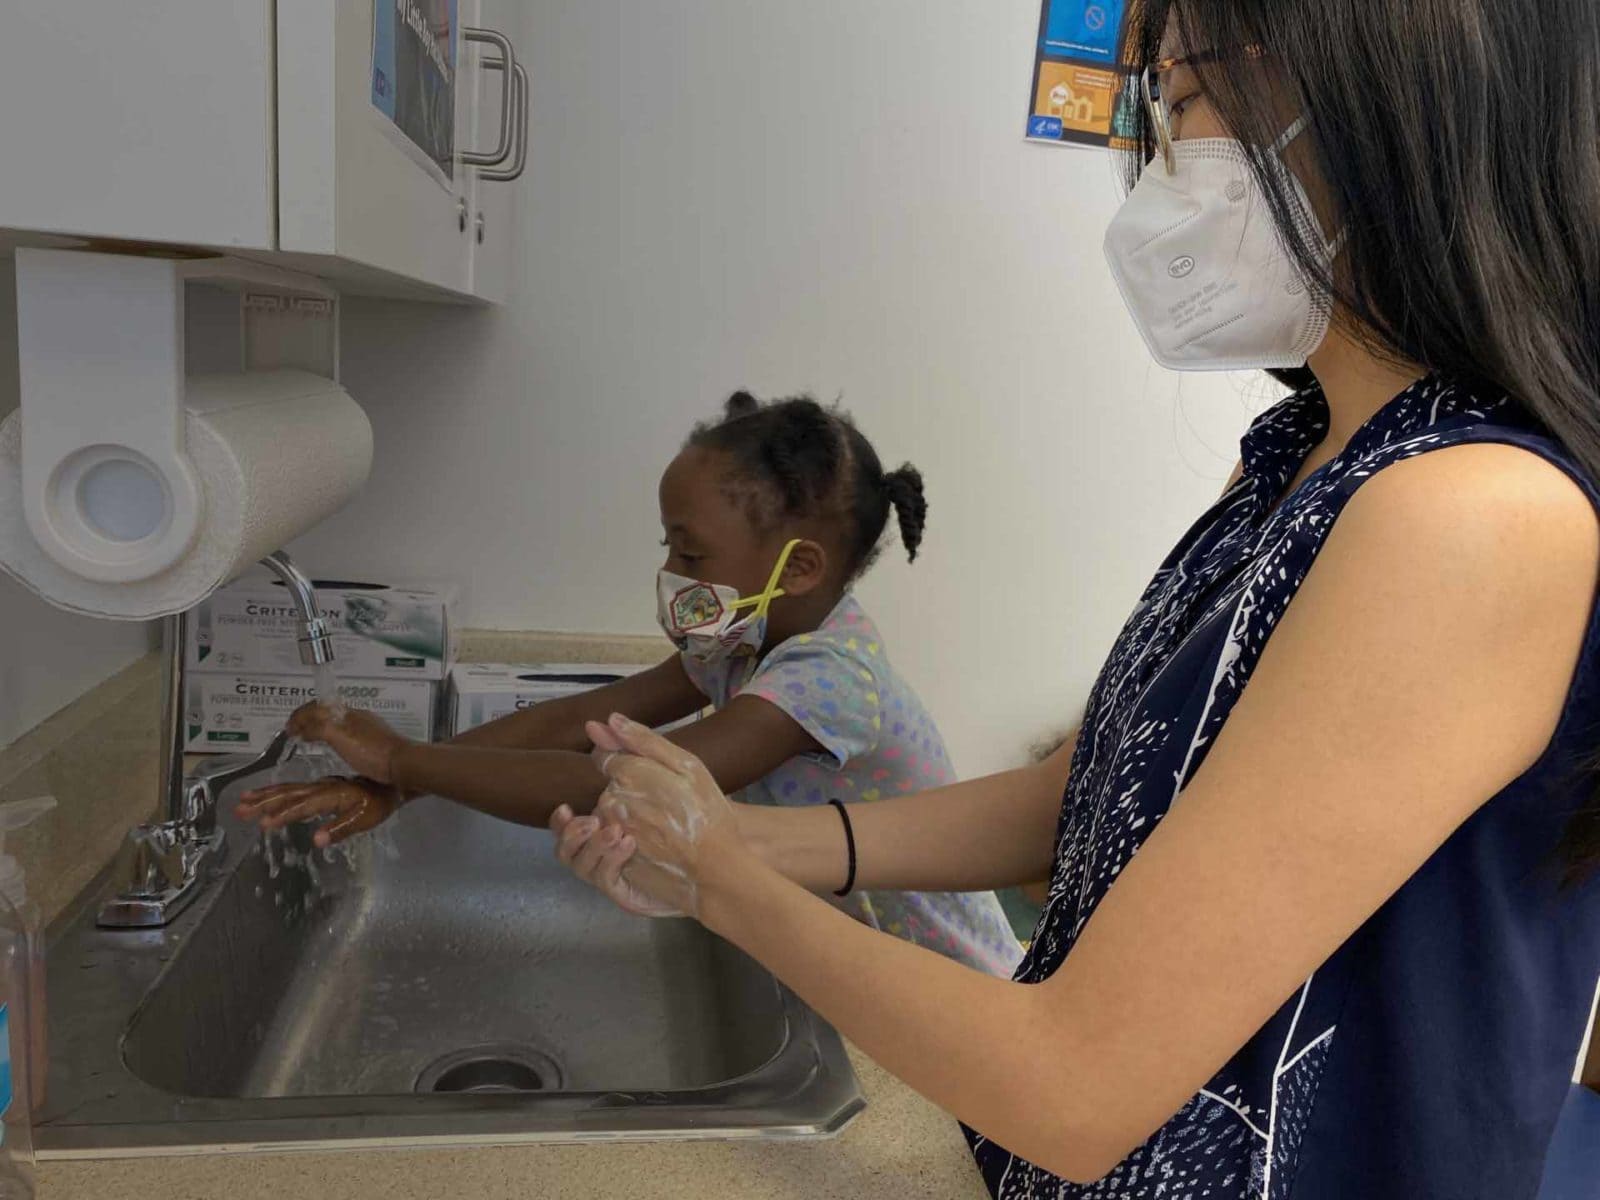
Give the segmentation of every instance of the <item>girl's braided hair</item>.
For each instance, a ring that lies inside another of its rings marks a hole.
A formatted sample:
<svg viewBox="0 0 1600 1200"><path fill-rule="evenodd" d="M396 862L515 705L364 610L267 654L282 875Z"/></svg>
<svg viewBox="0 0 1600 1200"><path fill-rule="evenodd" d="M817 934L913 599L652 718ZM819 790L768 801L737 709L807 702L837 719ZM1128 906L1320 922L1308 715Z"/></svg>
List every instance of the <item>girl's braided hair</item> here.
<svg viewBox="0 0 1600 1200"><path fill-rule="evenodd" d="M847 577L854 579L875 562L891 508L897 516L902 544L914 562L923 537L927 508L921 473L909 463L885 473L878 455L847 413L803 395L764 403L742 390L727 399L723 418L696 426L687 445L724 452L734 464L729 481L758 528L770 528L776 520L808 517L840 520L847 534Z"/></svg>

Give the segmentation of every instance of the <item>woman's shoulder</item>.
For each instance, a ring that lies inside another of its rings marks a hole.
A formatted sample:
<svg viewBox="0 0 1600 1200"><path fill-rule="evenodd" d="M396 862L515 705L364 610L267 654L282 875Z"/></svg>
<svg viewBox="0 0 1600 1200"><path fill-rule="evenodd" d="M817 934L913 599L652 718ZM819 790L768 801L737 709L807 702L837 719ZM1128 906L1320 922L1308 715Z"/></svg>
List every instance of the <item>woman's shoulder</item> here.
<svg viewBox="0 0 1600 1200"><path fill-rule="evenodd" d="M1338 518L1336 533L1342 548L1337 560L1351 566L1370 560L1386 561L1402 578L1440 592L1471 595L1476 605L1504 601L1509 610L1525 604L1531 613L1541 607L1539 600L1569 584L1580 595L1593 593L1600 554L1600 496L1559 457L1515 441L1463 440L1395 461L1361 480Z"/></svg>
<svg viewBox="0 0 1600 1200"><path fill-rule="evenodd" d="M1535 424L1517 419L1517 409L1509 408L1507 417L1463 421L1451 428L1421 430L1409 441L1374 448L1342 480L1351 506L1388 511L1394 518L1441 519L1461 527L1461 535L1469 539L1493 538L1516 528L1525 528L1537 539L1592 535L1600 502L1600 487L1567 448Z"/></svg>

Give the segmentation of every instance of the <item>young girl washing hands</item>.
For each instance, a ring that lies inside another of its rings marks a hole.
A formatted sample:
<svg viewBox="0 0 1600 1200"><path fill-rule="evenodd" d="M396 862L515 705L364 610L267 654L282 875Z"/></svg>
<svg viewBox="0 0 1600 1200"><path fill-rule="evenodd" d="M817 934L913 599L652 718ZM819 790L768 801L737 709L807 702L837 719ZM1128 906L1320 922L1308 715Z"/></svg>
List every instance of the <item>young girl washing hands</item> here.
<svg viewBox="0 0 1600 1200"><path fill-rule="evenodd" d="M583 830L601 834L582 854L615 851L620 832L590 815L609 783L589 748L619 749L600 722L615 711L657 728L712 706L714 712L663 739L714 784L717 795L736 794L753 830L760 822L752 806L816 806L837 823L830 806L901 796L950 783L954 776L940 734L918 698L890 666L882 638L849 589L877 557L891 510L911 560L920 545L926 508L920 475L908 465L889 473L849 417L805 397L763 404L743 392L730 399L723 419L697 427L662 477L658 495L668 557L657 579L658 618L679 652L648 671L583 694L540 704L440 744L411 742L368 713L311 704L296 712L288 728L303 739L327 743L357 775L247 792L239 813L271 829L296 820L322 819L315 841L325 846L380 824L411 795L436 794L507 820L571 831L575 856ZM1022 953L992 892L845 894L838 903L859 920L994 974L1009 974ZM692 904L647 902L641 893L629 907L654 914L693 910ZM711 817L686 810L684 831L700 840ZM626 789L612 785L607 810L627 805Z"/></svg>

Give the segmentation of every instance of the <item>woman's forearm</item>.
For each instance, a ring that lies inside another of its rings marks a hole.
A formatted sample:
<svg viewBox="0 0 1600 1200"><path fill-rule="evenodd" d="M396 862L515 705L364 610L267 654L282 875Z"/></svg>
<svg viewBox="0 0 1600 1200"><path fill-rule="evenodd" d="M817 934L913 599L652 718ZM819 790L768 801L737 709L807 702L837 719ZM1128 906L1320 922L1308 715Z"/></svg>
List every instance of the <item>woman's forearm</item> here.
<svg viewBox="0 0 1600 1200"><path fill-rule="evenodd" d="M742 855L702 882L699 916L707 926L761 962L858 1047L921 1094L1009 1149L1070 1178L1093 1179L1120 1156L1120 1148L1100 1125L1096 1080L1073 1076L1073 1064L1086 1061L1074 1048L1075 1035L1039 987L1000 980L865 926L799 888L756 859Z"/></svg>
<svg viewBox="0 0 1600 1200"><path fill-rule="evenodd" d="M557 750L516 750L452 743L442 744L410 743L398 750L391 761L391 782L405 793L438 795L507 821L543 827L554 810L564 803L580 814L592 811L607 781L587 754Z"/></svg>
<svg viewBox="0 0 1600 1200"><path fill-rule="evenodd" d="M858 854L855 887L865 890L976 891L1036 881L1050 875L1056 830L1074 739L1043 763L926 792L848 806ZM802 808L740 808L740 833L769 865L807 889L819 893L842 887L847 871L847 852L842 821L831 805Z"/></svg>

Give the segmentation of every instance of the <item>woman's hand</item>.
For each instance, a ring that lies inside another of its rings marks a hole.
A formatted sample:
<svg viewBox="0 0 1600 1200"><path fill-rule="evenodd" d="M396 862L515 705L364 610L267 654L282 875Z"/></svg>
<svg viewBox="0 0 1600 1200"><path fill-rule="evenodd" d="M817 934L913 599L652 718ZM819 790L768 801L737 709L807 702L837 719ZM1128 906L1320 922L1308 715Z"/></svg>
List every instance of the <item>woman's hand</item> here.
<svg viewBox="0 0 1600 1200"><path fill-rule="evenodd" d="M326 847L372 829L387 820L405 801L404 795L391 786L366 779L331 777L309 782L286 783L245 792L234 810L241 819L257 821L263 830L272 830L300 821L327 819L313 834L314 846Z"/></svg>
<svg viewBox="0 0 1600 1200"><path fill-rule="evenodd" d="M557 836L557 858L582 879L599 890L625 911L647 917L676 917L685 915L681 910L653 898L657 889L652 873L659 870L642 861L629 864L637 848L635 840L618 825L604 823L596 816L576 816L570 806L562 805L551 815L550 828ZM633 876L645 875L651 886L635 886Z"/></svg>
<svg viewBox="0 0 1600 1200"><path fill-rule="evenodd" d="M752 856L739 832L734 808L699 759L658 734L617 714L606 725L591 721L586 728L595 745L594 760L610 781L595 809L601 828L594 836L606 836L604 827L615 826L631 843L633 860L611 861L630 843L606 841L590 860L595 878L625 884L657 906L699 917L704 890L722 870Z"/></svg>
<svg viewBox="0 0 1600 1200"><path fill-rule="evenodd" d="M288 732L305 741L327 744L358 775L379 783L394 783L393 763L398 751L411 744L410 740L397 733L380 718L369 712L311 702L296 710L287 723Z"/></svg>

